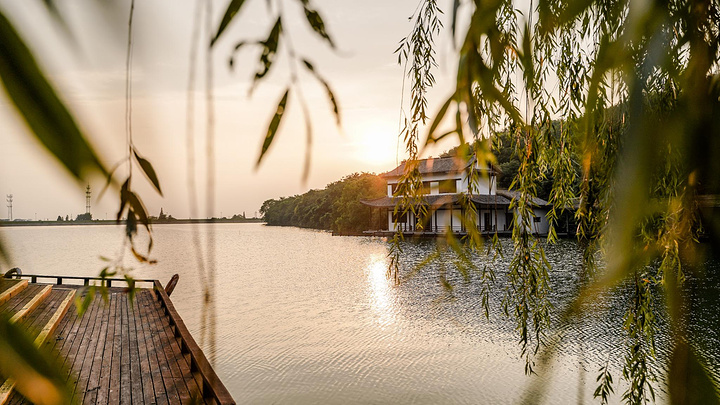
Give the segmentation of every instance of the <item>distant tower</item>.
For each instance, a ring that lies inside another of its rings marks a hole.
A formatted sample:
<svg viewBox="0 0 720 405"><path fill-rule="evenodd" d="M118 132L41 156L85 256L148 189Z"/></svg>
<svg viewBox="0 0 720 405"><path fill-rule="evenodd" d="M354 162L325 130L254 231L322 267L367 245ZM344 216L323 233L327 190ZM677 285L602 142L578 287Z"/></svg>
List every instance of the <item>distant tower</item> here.
<svg viewBox="0 0 720 405"><path fill-rule="evenodd" d="M91 189L89 183L86 188L86 212L84 213L88 214L90 213L91 205L90 206L91 198Z"/></svg>
<svg viewBox="0 0 720 405"><path fill-rule="evenodd" d="M11 222L13 219L13 215L12 211L13 205L12 207L13 200L13 196L12 194L8 194L7 196L6 194L6 199L8 211L8 218Z"/></svg>

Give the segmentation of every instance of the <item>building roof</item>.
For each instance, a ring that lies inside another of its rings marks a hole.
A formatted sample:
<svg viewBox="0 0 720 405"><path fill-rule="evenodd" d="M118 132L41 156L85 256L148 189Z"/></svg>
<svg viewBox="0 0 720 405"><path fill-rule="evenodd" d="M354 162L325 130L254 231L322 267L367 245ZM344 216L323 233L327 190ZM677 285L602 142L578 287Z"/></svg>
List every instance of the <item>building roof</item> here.
<svg viewBox="0 0 720 405"><path fill-rule="evenodd" d="M462 193L458 193L454 194L428 195L423 196L423 199L427 205L434 207L439 207L452 204L457 204L462 196L467 195ZM511 201L501 195L474 195L470 198L474 203L482 205L503 206L509 206ZM377 199L369 200L360 200L363 204L374 207L378 207L389 208L394 207L399 200L399 197L389 197L385 196Z"/></svg>
<svg viewBox="0 0 720 405"><path fill-rule="evenodd" d="M418 161L418 169L421 175L441 173L459 173L464 171L475 162L474 158L466 161L456 157L448 157L446 158L433 158L423 159ZM403 161L398 167L388 172L381 174L382 177L401 177L406 171L406 167L407 161ZM490 164L489 171L492 173L496 173L500 170L495 166Z"/></svg>
<svg viewBox="0 0 720 405"><path fill-rule="evenodd" d="M521 194L518 191L501 189L496 190L497 195L505 197L510 200L515 198L519 198ZM550 204L546 201L537 197L531 197L532 204L539 207L544 207Z"/></svg>

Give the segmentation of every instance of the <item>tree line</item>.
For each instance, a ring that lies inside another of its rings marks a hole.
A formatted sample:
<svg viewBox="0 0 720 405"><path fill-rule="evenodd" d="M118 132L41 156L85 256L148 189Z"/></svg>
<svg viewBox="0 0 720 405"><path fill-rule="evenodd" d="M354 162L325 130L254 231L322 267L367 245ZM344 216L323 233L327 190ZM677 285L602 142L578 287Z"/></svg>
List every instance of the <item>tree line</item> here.
<svg viewBox="0 0 720 405"><path fill-rule="evenodd" d="M385 229L387 225L386 211L361 204L361 200L378 198L386 195L386 181L378 175L371 173L354 173L334 182L329 184L323 189L314 189L300 195L266 200L259 210L268 225L281 226L293 226L329 230L340 232L358 232L371 229Z"/></svg>

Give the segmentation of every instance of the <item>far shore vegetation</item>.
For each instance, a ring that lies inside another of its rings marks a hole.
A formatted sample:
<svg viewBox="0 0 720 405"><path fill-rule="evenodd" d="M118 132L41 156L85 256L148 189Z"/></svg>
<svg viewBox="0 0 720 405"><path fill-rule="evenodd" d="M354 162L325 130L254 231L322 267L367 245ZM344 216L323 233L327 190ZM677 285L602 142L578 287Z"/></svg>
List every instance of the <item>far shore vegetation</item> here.
<svg viewBox="0 0 720 405"><path fill-rule="evenodd" d="M386 181L378 175L371 173L354 173L338 181L328 184L323 190L311 190L301 195L266 200L262 205L260 211L268 225L287 226L293 226L326 230L332 230L338 232L360 232L371 229L382 229L387 226L387 218L385 212L363 205L359 200L377 198L386 195Z"/></svg>

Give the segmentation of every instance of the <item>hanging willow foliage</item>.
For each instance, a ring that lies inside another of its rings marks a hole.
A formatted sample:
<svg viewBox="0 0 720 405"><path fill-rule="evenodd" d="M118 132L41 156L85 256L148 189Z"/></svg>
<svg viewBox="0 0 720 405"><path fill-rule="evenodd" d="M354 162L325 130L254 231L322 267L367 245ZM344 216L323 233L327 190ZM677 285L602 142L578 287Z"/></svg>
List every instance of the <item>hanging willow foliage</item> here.
<svg viewBox="0 0 720 405"><path fill-rule="evenodd" d="M683 285L688 277L703 279L707 246L719 247L720 223L716 208L702 203L720 192L720 5L714 1L540 0L521 12L514 0L454 1L452 6L452 36L460 41L456 87L432 121L424 146L456 134L459 144L479 140L465 156L481 165L494 161L488 145L498 145L502 135L510 134L520 166L510 188L518 193L511 203L519 225L513 228L514 248L503 307L516 321L527 372L532 374L540 349L547 359L561 337L562 324L577 320L586 304L619 284L633 285L622 327L628 336L622 377L629 387L622 397L627 403L643 403L653 398L659 370L665 370L669 396L672 403L717 403L719 389L687 329L689 304ZM400 61L408 63L412 84L410 113L403 135L410 159L398 190L396 212L411 212L420 218L427 212L422 203L420 174L416 170L419 140L415 123L425 124L425 92L433 83L430 71L415 72L432 67L434 40L442 24L432 22L441 13L434 0L422 0L415 17L416 24L412 34L401 42ZM583 252L582 282L572 303L560 312L560 324L550 331L551 307L548 300L548 265L540 240L528 232L538 182L552 175L549 243L556 241L558 220L565 211L574 211L577 237ZM657 317L668 307L669 364L658 364L654 337L659 327ZM461 199L469 231L463 242L473 250L479 243L473 231L478 217L469 199ZM611 373L606 365L599 374L596 395L604 403L613 390ZM454 129L441 135L436 133L441 121L454 113ZM458 14L469 13L467 32L458 33ZM402 235L398 225L392 251L398 252ZM470 193L479 178L470 174ZM701 235L709 239L709 244L699 244ZM396 280L399 259L393 259Z"/></svg>

